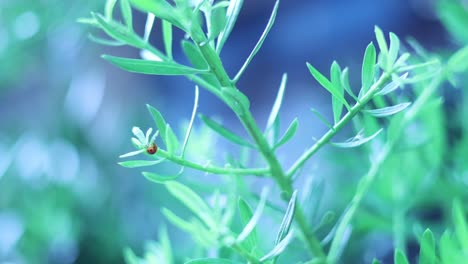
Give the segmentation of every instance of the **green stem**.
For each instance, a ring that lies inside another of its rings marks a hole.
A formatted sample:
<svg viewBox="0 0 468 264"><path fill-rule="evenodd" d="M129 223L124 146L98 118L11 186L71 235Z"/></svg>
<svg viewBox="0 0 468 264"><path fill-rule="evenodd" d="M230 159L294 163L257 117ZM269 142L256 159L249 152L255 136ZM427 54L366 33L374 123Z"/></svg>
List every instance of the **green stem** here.
<svg viewBox="0 0 468 264"><path fill-rule="evenodd" d="M291 178L304 164L307 160L311 157L326 144L347 124L353 119L374 96L377 91L391 79L391 73L386 73L381 76L377 82L373 84L366 94L363 96L361 100L357 102L343 118L338 122L312 146L304 152L294 164L290 168L287 173L288 178Z"/></svg>
<svg viewBox="0 0 468 264"><path fill-rule="evenodd" d="M269 174L270 172L269 168L238 168L220 167L209 165L204 165L192 162L180 157L169 154L166 150L158 149L157 153L159 157L165 158L169 160L182 166L187 167L201 171L214 174L238 175L247 175L264 176Z"/></svg>
<svg viewBox="0 0 468 264"><path fill-rule="evenodd" d="M236 244L232 245L231 248L235 251L241 256L247 260L252 264L261 264L261 262L253 255L248 252L240 246Z"/></svg>
<svg viewBox="0 0 468 264"><path fill-rule="evenodd" d="M249 109L244 109L241 112L235 111L238 117L245 128L253 139L269 166L269 173L273 178L280 188L286 195L286 199L290 198L293 192L292 182L286 175L273 150L270 146L257 125ZM237 88L230 79L223 66L218 54L208 45L200 45L205 41L202 39L194 39L195 43L199 46L200 50L208 64L212 73L218 80L223 87L230 89L237 90ZM308 248L314 256L321 258L326 257L318 239L311 233L304 213L300 207L296 207L296 213L295 220L306 242Z"/></svg>

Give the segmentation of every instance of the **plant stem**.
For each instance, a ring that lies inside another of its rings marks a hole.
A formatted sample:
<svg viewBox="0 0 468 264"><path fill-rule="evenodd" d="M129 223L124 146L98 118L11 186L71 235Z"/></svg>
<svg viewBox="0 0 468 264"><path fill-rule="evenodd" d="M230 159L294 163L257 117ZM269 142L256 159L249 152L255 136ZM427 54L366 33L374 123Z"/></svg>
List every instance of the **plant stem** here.
<svg viewBox="0 0 468 264"><path fill-rule="evenodd" d="M384 73L377 82L375 82L361 100L356 103L344 117L338 122L325 134L312 146L304 152L301 156L290 168L287 173L287 177L290 178L304 165L304 163L326 144L347 124L351 121L353 117L361 111L368 101L370 101L378 90L391 78L391 73Z"/></svg>
<svg viewBox="0 0 468 264"><path fill-rule="evenodd" d="M245 128L253 139L259 150L265 159L269 166L269 173L273 178L280 188L286 195L286 199L289 200L293 192L292 182L286 175L275 154L257 125L249 109L243 109L242 112L235 111L238 117ZM205 59L207 61L211 71L223 87L230 89L237 90L237 88L231 80L226 72L218 55L213 48L208 45L199 45L204 41L194 39ZM326 257L318 239L311 233L305 215L300 207L296 208L295 220L306 242L308 248L314 256L321 258Z"/></svg>
<svg viewBox="0 0 468 264"><path fill-rule="evenodd" d="M403 118L396 129L396 135L387 141L382 150L374 160L368 172L360 181L357 189L351 201L347 211L343 215L341 220L337 227L327 258L327 262L332 264L336 262L339 257L339 253L342 241L343 234L344 234L363 198L374 181L380 167L390 154L397 143L405 126L415 118L420 112L422 108L434 93L444 78L439 74L423 91L409 109L404 112Z"/></svg>

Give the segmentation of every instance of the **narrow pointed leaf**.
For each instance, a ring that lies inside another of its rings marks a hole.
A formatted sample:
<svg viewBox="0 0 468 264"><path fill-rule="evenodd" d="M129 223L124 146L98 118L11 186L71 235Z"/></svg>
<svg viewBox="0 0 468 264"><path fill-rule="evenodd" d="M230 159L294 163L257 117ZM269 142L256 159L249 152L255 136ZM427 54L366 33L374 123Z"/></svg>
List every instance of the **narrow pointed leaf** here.
<svg viewBox="0 0 468 264"><path fill-rule="evenodd" d="M130 5L129 0L120 0L120 7L122 14L123 19L129 30L133 30L133 29L132 10Z"/></svg>
<svg viewBox="0 0 468 264"><path fill-rule="evenodd" d="M341 83L341 70L339 65L335 60L332 64L330 72L331 80L332 85L334 86L334 90L339 94L341 98L344 98L344 88ZM332 107L334 119L335 124L340 120L343 108L343 104L337 97L333 96L332 99Z"/></svg>
<svg viewBox="0 0 468 264"><path fill-rule="evenodd" d="M341 143L336 142L332 142L331 144L337 147L346 148L352 148L360 146L366 143L376 137L383 129L379 129L379 130L370 136L368 137L359 137L357 136L345 142L339 142Z"/></svg>
<svg viewBox="0 0 468 264"><path fill-rule="evenodd" d="M408 72L405 73L385 86L379 91L374 95L377 96L382 96L390 93L397 89L397 88L401 86L408 76Z"/></svg>
<svg viewBox="0 0 468 264"><path fill-rule="evenodd" d="M309 109L311 110L313 114L317 116L318 119L330 129L333 129L333 125L329 122L326 119L319 111L313 108Z"/></svg>
<svg viewBox="0 0 468 264"><path fill-rule="evenodd" d="M268 191L265 187L262 191L260 200L258 205L254 213L241 232L238 236L236 240L237 243L241 243L243 241L254 231L263 212L266 202Z"/></svg>
<svg viewBox="0 0 468 264"><path fill-rule="evenodd" d="M177 227L187 232L191 232L193 229L193 224L181 218L175 214L170 210L166 208L162 208L161 212L167 219L170 222Z"/></svg>
<svg viewBox="0 0 468 264"><path fill-rule="evenodd" d="M358 101L358 99L357 97L352 90L350 86L349 79L349 72L348 68L344 68L341 75L341 83L344 89L354 100Z"/></svg>
<svg viewBox="0 0 468 264"><path fill-rule="evenodd" d="M173 154L175 154L177 150L179 147L179 141L176 136L169 124L166 124L166 137L165 141L168 153Z"/></svg>
<svg viewBox="0 0 468 264"><path fill-rule="evenodd" d="M172 29L172 24L169 22L163 19L162 24L163 40L166 53L167 57L170 59L172 59L172 44L173 40Z"/></svg>
<svg viewBox="0 0 468 264"><path fill-rule="evenodd" d="M404 103L402 103L392 106L376 109L366 110L362 110L363 113L369 114L376 117L385 117L389 116L394 115L402 111L412 104L408 102Z"/></svg>
<svg viewBox="0 0 468 264"><path fill-rule="evenodd" d="M390 39L390 46L387 61L387 65L388 69L394 68L393 67L393 66L398 57L398 55L400 47L400 41L397 35L396 35L392 32L389 33Z"/></svg>
<svg viewBox="0 0 468 264"><path fill-rule="evenodd" d="M435 247L435 242L433 234L429 229L426 229L422 236L420 243L419 263L422 264L435 264L436 262Z"/></svg>
<svg viewBox="0 0 468 264"><path fill-rule="evenodd" d="M467 250L468 246L468 219L465 218L465 214L462 203L459 199L455 199L453 202L452 209L452 214L453 222L455 229L455 234L458 240L461 247Z"/></svg>
<svg viewBox="0 0 468 264"><path fill-rule="evenodd" d="M333 85L330 80L329 80L315 68L309 63L306 63L309 70L312 76L316 79L319 84L332 94L333 98L334 97L342 103L349 109L349 104L345 101L344 96L340 95L341 94L337 91L336 91Z"/></svg>
<svg viewBox="0 0 468 264"><path fill-rule="evenodd" d="M253 213L251 208L245 200L241 198L239 198L238 203L239 213L240 211L241 225L246 226L252 218L253 217ZM256 248L258 244L258 239L257 230L254 226L254 228L242 243L250 253L251 252Z"/></svg>
<svg viewBox="0 0 468 264"><path fill-rule="evenodd" d="M206 125L219 134L230 141L236 144L253 148L255 147L250 143L244 140L244 139L237 135L232 132L220 124L206 116L202 114L198 115Z"/></svg>
<svg viewBox="0 0 468 264"><path fill-rule="evenodd" d="M295 190L292 195L282 221L275 241L275 245L278 245L285 237L289 232L293 219L295 211L296 206L297 190Z"/></svg>
<svg viewBox="0 0 468 264"><path fill-rule="evenodd" d="M175 181L171 181L164 183L169 192L183 204L188 208L202 220L208 227L212 228L216 228L216 222L213 216L209 207L202 198L188 187L182 184Z"/></svg>
<svg viewBox="0 0 468 264"><path fill-rule="evenodd" d="M162 184L168 181L171 181L177 179L180 175L181 174L171 175L162 175L150 172L142 172L142 175L148 180L155 183Z"/></svg>
<svg viewBox="0 0 468 264"><path fill-rule="evenodd" d="M147 103L147 108L151 115L155 123L161 137L166 145L167 147L166 136L166 128L167 124L160 112L155 108L148 104Z"/></svg>
<svg viewBox="0 0 468 264"><path fill-rule="evenodd" d="M88 34L88 38L92 41L99 44L107 46L122 46L126 44L124 43L119 41L113 40L105 39L98 37L97 37L92 34Z"/></svg>
<svg viewBox="0 0 468 264"><path fill-rule="evenodd" d="M384 54L386 56L388 53L388 48L387 43L385 39L385 37L382 31L379 27L375 26L374 30L375 32L376 39L380 50L380 53Z"/></svg>
<svg viewBox="0 0 468 264"><path fill-rule="evenodd" d="M146 138L144 134L140 128L138 127L133 127L132 130L132 132L137 138L140 142L140 143L144 144L148 143L146 141Z"/></svg>
<svg viewBox="0 0 468 264"><path fill-rule="evenodd" d="M162 20L166 20L170 22L174 25L184 30L185 28L185 24L187 21L182 15L179 9L173 6L165 0L155 0L151 1L145 0L130 0L133 6L141 10L146 13L151 13Z"/></svg>
<svg viewBox="0 0 468 264"><path fill-rule="evenodd" d="M145 74L160 75L186 75L202 73L206 73L208 70L202 70L196 69L175 63L171 62L157 61L152 61L119 57L112 56L108 55L104 55L101 57L122 69L127 71Z"/></svg>
<svg viewBox="0 0 468 264"><path fill-rule="evenodd" d="M278 142L274 145L274 149L276 149L284 144L290 140L294 136L297 131L298 125L298 120L296 117L291 123L284 134Z"/></svg>
<svg viewBox="0 0 468 264"><path fill-rule="evenodd" d="M455 52L448 60L447 65L448 67L451 71L459 73L464 72L468 70L468 45Z"/></svg>
<svg viewBox="0 0 468 264"><path fill-rule="evenodd" d="M146 151L145 149L142 149L138 150L126 153L119 156L119 158L125 158L137 155L142 153Z"/></svg>
<svg viewBox="0 0 468 264"><path fill-rule="evenodd" d="M210 41L215 39L220 33L224 28L226 23L226 9L224 8L215 8L217 9L212 9L212 12L210 18L211 22L210 23L208 38Z"/></svg>
<svg viewBox="0 0 468 264"><path fill-rule="evenodd" d="M274 7L266 27L259 39L254 48L251 52L241 68L232 81L236 82L238 81L245 70L262 46L264 41L266 38L274 23L279 5L279 0L277 0L275 3Z"/></svg>
<svg viewBox="0 0 468 264"><path fill-rule="evenodd" d="M157 160L135 160L119 162L118 164L124 167L129 168L135 168L140 167L151 166L156 165L164 161L166 159L161 159Z"/></svg>
<svg viewBox="0 0 468 264"><path fill-rule="evenodd" d="M105 6L105 17L110 20L113 16L113 12L115 5L117 1L118 0L107 0Z"/></svg>
<svg viewBox="0 0 468 264"><path fill-rule="evenodd" d="M285 73L284 72L276 98L269 116L265 130L266 131L267 131L272 127L274 122L276 121L278 117L279 111L281 107L284 95L284 93L287 81L287 74Z"/></svg>
<svg viewBox="0 0 468 264"><path fill-rule="evenodd" d="M368 91L372 84L374 79L375 70L376 56L376 51L374 46L372 42L367 46L364 56L362 67L361 77L362 91L360 94L364 95Z"/></svg>
<svg viewBox="0 0 468 264"><path fill-rule="evenodd" d="M407 52L404 53L398 58L393 67L397 69L398 72L398 68L399 68L406 65L406 61L410 58L411 54Z"/></svg>
<svg viewBox="0 0 468 264"><path fill-rule="evenodd" d="M394 255L394 263L397 264L409 264L409 262L406 256L401 250L397 249L396 248Z"/></svg>
<svg viewBox="0 0 468 264"><path fill-rule="evenodd" d="M243 4L243 0L231 0L227 9L226 16L226 21L224 29L221 32L218 37L216 48L216 52L219 54L220 53L234 26L237 20L238 15Z"/></svg>
<svg viewBox="0 0 468 264"><path fill-rule="evenodd" d="M260 259L260 262L263 262L267 260L275 257L281 254L286 248L292 240L294 236L293 237L294 232L292 231L290 232L289 232L283 240L276 245L273 249Z"/></svg>

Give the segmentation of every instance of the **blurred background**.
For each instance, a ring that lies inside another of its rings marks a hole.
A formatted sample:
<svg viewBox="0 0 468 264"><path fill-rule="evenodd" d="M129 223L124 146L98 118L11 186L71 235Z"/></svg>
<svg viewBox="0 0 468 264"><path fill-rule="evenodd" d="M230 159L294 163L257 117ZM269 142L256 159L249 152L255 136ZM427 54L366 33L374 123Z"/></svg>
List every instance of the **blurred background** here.
<svg viewBox="0 0 468 264"><path fill-rule="evenodd" d="M77 18L89 16L90 11L103 11L103 1L19 0L0 0L0 263L123 263L122 249L129 246L140 252L145 241L157 239L158 224L162 221L158 208L167 204L161 190L148 182L135 170L126 169L117 165L119 155L133 149L130 140L132 126L138 126L144 130L154 125L144 105L151 104L162 112L168 122L178 129L182 129L190 116L194 91L192 83L182 78L146 76L121 71L99 58L102 53L138 58L138 51L128 47L104 47L90 41L87 36L96 30L76 22ZM355 83L360 79L360 64L366 45L374 39L374 25L378 25L386 32L393 31L402 39L412 36L431 52L449 49L458 45L444 28L436 15L435 0L397 0L391 1L297 0L282 1L275 24L262 49L255 58L239 83L239 87L251 98L252 110L259 123L264 126L283 73L287 71L289 79L281 118L286 126L297 115L301 123L297 139L288 144L280 158L288 166L304 149L304 142L311 142L312 136L320 136L326 129L310 112L311 106L328 115L330 100L325 90L318 88L305 67L306 60L325 73L333 60L351 68L351 80ZM245 1L237 24L221 55L229 73L234 74L248 55L262 32L274 4L273 0ZM213 96L202 90L199 112L220 117L225 125L242 135L246 135L232 112ZM309 167L326 174L342 175L347 168L332 165L328 149L309 162ZM329 195L328 206L344 207L349 200L352 190L339 196ZM146 16L134 10L136 32L142 33ZM218 152L229 153L231 145L220 141ZM174 45L175 58L184 62L179 45ZM201 129L195 137L202 144L207 137ZM341 184L349 184L361 175L348 176ZM160 35L159 27L155 25L153 39ZM318 167L319 160L329 160ZM176 32L176 37L183 37L181 32ZM162 167L162 171L174 169ZM382 255L389 253L376 250Z"/></svg>

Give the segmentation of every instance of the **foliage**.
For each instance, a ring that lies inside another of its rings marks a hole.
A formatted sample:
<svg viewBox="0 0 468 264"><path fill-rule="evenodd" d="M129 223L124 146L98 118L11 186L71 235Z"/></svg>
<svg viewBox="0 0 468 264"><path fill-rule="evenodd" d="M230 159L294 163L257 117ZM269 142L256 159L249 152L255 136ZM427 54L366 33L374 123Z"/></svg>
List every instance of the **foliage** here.
<svg viewBox="0 0 468 264"><path fill-rule="evenodd" d="M242 5L242 0L220 1L119 0L122 21L117 21L114 11L117 1L108 0L104 14L92 13L90 18L80 20L104 31L112 40L93 37L98 43L128 45L141 50L142 59L103 55L104 59L124 70L144 74L185 76L197 85L192 117L181 145L180 139L157 109L147 106L162 141L155 154L145 151L154 141L157 134L150 138L152 128L145 134L138 128L133 129L136 150L123 155L123 158L143 154L145 158L121 162L125 167L147 167L170 162L181 166L180 172L166 177L153 172L142 172L146 178L163 186L171 196L184 205L189 217L183 217L172 209L163 208L162 213L170 223L191 235L201 254L194 249L190 257L185 258L177 253L177 247L171 247L166 232L142 260L127 249L125 256L129 263L173 263L183 261L187 263L274 263L278 262L291 263L292 259L307 263L336 263L346 258L346 248L359 243L353 234L376 227L363 225L357 219L366 215L365 210L386 210L378 212L376 218L390 217L390 228L394 239L396 263L407 263L405 251L409 235L405 227L406 216L425 196L442 184L458 191L442 199L466 198L466 180L453 178L453 172L443 164L458 159L449 148L442 99L438 92L447 79L455 85L468 67L467 45L445 58L426 52L413 42L411 50L393 33L385 34L379 27L375 27L376 42L369 42L363 53L359 89L353 89L348 77L352 70L341 66L336 61L331 64L329 78L310 63L305 64L314 80L331 95L332 122L326 121L322 114L318 114L329 130L313 142L289 168L280 163L277 154L283 145L292 140L298 127L298 120L294 119L280 137L279 114L286 88L287 74L283 77L265 129L261 130L250 109L250 100L236 85L261 47L274 23L279 7L279 0L275 5L262 35L238 72L231 78L223 66L220 54L233 28ZM325 237L320 237L305 209L313 193L308 193L298 184L304 165L321 149L328 144L341 148L358 148L359 159L354 162L367 170L360 179L347 207ZM198 107L198 86L215 95L233 111L250 137L243 138L208 116L199 114L201 121L219 136L237 145L243 151L254 152L256 163L264 166L252 166L241 159L230 159L223 165L199 163L184 156ZM441 239L440 254L436 256L433 233L428 230L421 237L420 263L450 263L454 259L466 257L466 223L461 202L456 199L453 207L457 241L447 232ZM232 188L217 187L210 190L212 200L208 203L199 190L203 183L181 183L184 167L210 174L220 175ZM265 221L266 210L274 208L274 200L279 197L287 202L271 244L263 238L270 238L260 227ZM275 193L264 187L253 208L250 204L255 192L246 187L246 178L253 175L275 181ZM184 65L173 57L174 29L182 31L187 38L181 41L183 51L191 65ZM148 14L144 37L139 36L133 28L132 7ZM154 47L149 40L154 18L161 19L164 50ZM340 142L335 141L337 134L344 131L351 123L357 132L350 139ZM384 203L390 207L366 205L365 197L371 192L375 197L375 204ZM236 221L236 213L240 218L240 229ZM362 161L362 157L368 157L369 162Z"/></svg>

